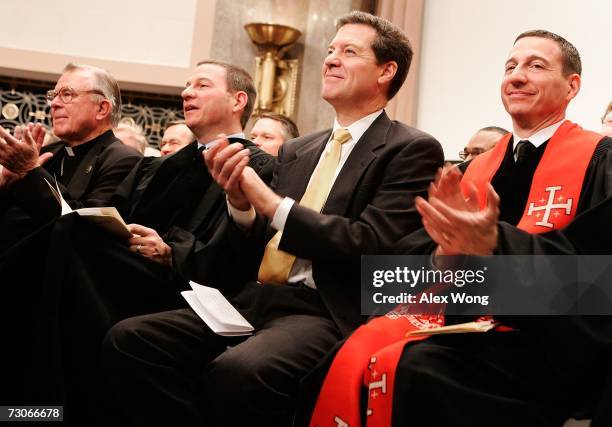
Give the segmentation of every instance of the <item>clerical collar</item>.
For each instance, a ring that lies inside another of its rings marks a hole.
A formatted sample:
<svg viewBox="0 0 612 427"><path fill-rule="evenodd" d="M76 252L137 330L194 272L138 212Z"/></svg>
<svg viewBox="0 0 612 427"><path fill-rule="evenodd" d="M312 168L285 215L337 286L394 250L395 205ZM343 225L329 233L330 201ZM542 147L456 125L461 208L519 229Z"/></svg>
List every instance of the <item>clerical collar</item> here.
<svg viewBox="0 0 612 427"><path fill-rule="evenodd" d="M53 156L54 163L50 164L49 171L57 177L58 181L65 185L68 183L76 171L81 162L94 147L97 144L110 138L114 138L114 135L111 130L107 130L107 131L84 143L71 147L64 143L62 143L63 147Z"/></svg>
<svg viewBox="0 0 612 427"><path fill-rule="evenodd" d="M198 149L202 148L200 147L204 147L207 149L214 145L216 141L219 141L216 139L213 140L208 142L204 144L198 141ZM242 132L233 134L227 136L228 140L230 138L235 138L246 139L244 132Z"/></svg>
<svg viewBox="0 0 612 427"><path fill-rule="evenodd" d="M64 144L65 155L69 157L81 157L91 150L96 143L104 134L103 134L91 140L81 144L71 147L66 144Z"/></svg>
<svg viewBox="0 0 612 427"><path fill-rule="evenodd" d="M513 151L515 150L517 145L519 141L524 140L528 140L537 148L545 142L549 140L565 120L564 119L552 125L542 129L527 138L520 138L515 133L513 136Z"/></svg>
<svg viewBox="0 0 612 427"><path fill-rule="evenodd" d="M381 109L370 114L360 119L345 127L350 133L352 141L358 141L372 124L382 113L384 109ZM336 117L334 123L332 134L338 129L343 127L338 122Z"/></svg>

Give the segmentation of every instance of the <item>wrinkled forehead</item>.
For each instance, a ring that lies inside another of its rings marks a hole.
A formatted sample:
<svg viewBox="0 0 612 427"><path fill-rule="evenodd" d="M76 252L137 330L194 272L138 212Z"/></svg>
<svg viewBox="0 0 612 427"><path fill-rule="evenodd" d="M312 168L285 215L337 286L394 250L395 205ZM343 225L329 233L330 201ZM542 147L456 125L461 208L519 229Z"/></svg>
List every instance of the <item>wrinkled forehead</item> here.
<svg viewBox="0 0 612 427"><path fill-rule="evenodd" d="M92 71L86 70L82 70L78 69L65 72L61 75L57 82L55 86L55 90L58 90L64 87L70 87L76 90L87 90L95 88L95 77Z"/></svg>

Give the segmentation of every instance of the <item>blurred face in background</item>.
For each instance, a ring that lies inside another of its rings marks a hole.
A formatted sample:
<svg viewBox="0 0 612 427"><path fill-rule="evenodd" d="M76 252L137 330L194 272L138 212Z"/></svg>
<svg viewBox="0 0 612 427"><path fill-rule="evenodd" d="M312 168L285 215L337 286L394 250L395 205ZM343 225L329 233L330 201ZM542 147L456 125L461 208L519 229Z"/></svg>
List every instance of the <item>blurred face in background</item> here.
<svg viewBox="0 0 612 427"><path fill-rule="evenodd" d="M287 139L284 128L282 123L276 120L269 118L260 118L254 125L250 134L250 139L263 150L272 155L277 157L279 148L285 141Z"/></svg>
<svg viewBox="0 0 612 427"><path fill-rule="evenodd" d="M167 128L160 143L160 150L162 156L168 155L174 153L190 143L194 140L194 136L190 129L184 124L177 124Z"/></svg>
<svg viewBox="0 0 612 427"><path fill-rule="evenodd" d="M602 124L602 129L600 133L605 136L607 136L612 137L612 111L611 111L607 113L607 114L604 118Z"/></svg>
<svg viewBox="0 0 612 427"><path fill-rule="evenodd" d="M491 131L480 131L473 135L469 141L463 152L463 159L466 161L470 160L474 158L478 155L483 153L493 148L496 144L501 138L501 135L499 133Z"/></svg>

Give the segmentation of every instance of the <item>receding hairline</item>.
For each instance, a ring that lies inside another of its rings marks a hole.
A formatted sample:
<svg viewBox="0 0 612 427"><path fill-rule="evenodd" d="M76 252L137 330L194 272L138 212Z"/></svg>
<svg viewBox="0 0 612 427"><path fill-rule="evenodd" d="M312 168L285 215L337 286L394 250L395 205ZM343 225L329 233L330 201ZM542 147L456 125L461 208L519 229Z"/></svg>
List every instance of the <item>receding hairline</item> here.
<svg viewBox="0 0 612 427"><path fill-rule="evenodd" d="M222 76L226 84L227 84L228 71L227 68L221 65L214 63L201 63L203 64L199 64L192 70L187 82L191 82L194 80L193 78L200 68L207 66L214 66L219 69L223 70L223 76ZM211 79L207 77L197 77L194 79L199 80L207 80L211 81Z"/></svg>

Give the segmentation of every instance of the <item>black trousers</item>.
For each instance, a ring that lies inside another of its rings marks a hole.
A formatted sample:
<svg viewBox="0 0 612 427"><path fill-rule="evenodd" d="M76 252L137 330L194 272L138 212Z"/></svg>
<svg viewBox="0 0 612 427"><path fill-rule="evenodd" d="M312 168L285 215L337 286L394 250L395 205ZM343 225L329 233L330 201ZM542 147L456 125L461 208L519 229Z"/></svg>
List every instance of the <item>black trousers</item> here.
<svg viewBox="0 0 612 427"><path fill-rule="evenodd" d="M119 242L102 231L81 221L77 214L59 218L21 241L0 257L0 334L8 344L2 348L1 362L0 404L64 405L64 425L94 425L94 420L99 420L98 425L111 425L100 417L114 411L103 409L108 392L102 387L99 360L105 333L119 320L141 314L185 307L186 303L179 292L185 280L173 279L170 270L130 251L124 242Z"/></svg>
<svg viewBox="0 0 612 427"><path fill-rule="evenodd" d="M397 368L393 407L393 426L408 426L431 427L445 426L460 427L512 427L543 426L560 427L572 414L572 410L584 403L580 400L589 400L594 390L569 380L576 372L558 372L549 358L550 353L539 344L517 332L465 334L437 336L406 346Z"/></svg>
<svg viewBox="0 0 612 427"><path fill-rule="evenodd" d="M286 426L291 424L299 380L318 363L342 336L321 301L317 291L304 287L261 285L249 282L238 296L230 300L256 328L256 332L250 337L222 337L213 333L191 309L176 310L131 318L120 322L113 327L106 336L103 357L107 377L121 406L131 421L138 426L169 426L186 427L250 425Z"/></svg>

